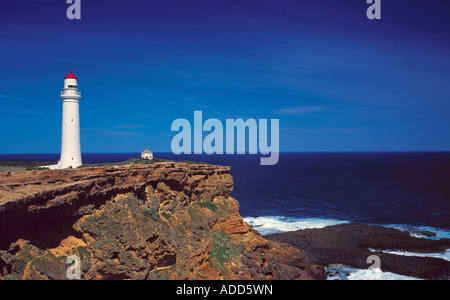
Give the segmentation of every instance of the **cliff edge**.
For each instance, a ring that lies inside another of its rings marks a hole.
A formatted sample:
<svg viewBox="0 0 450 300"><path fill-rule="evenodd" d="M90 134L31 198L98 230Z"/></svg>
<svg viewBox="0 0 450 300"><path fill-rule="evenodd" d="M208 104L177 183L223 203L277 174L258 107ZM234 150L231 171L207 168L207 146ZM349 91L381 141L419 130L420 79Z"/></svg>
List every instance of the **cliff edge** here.
<svg viewBox="0 0 450 300"><path fill-rule="evenodd" d="M302 252L291 246L275 241L268 241L247 225L239 214L239 203L230 196L234 184L228 167L168 162L145 165L134 165L85 168L70 170L41 170L22 172L0 172L0 279L66 279L67 257L75 255L81 259L81 279L323 279L325 275L322 267L312 264Z"/></svg>

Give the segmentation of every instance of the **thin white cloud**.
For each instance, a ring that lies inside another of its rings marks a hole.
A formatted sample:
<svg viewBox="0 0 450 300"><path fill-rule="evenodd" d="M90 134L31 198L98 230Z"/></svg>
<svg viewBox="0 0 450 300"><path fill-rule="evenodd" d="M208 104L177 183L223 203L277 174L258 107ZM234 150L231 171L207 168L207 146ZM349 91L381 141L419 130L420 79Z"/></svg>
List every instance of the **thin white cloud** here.
<svg viewBox="0 0 450 300"><path fill-rule="evenodd" d="M292 115L307 114L307 113L320 112L327 111L328 109L324 107L316 106L300 106L296 107L291 107L275 110L273 111L278 114Z"/></svg>
<svg viewBox="0 0 450 300"><path fill-rule="evenodd" d="M342 128L336 127L338 128L314 128L310 129L296 128L291 128L294 132L301 133L334 133L339 134L337 133L347 134L356 133L366 130L363 128Z"/></svg>
<svg viewBox="0 0 450 300"><path fill-rule="evenodd" d="M115 126L115 128L120 129L133 129L140 128L144 127L142 125L132 124L125 124L121 125Z"/></svg>
<svg viewBox="0 0 450 300"><path fill-rule="evenodd" d="M129 136L142 135L142 133L132 132L106 132L107 135L122 136Z"/></svg>
<svg viewBox="0 0 450 300"><path fill-rule="evenodd" d="M24 114L40 116L47 116L47 114L43 112L39 111L31 110L13 109L7 108L2 108L4 109L0 109L0 113L1 112L12 114Z"/></svg>
<svg viewBox="0 0 450 300"><path fill-rule="evenodd" d="M115 131L106 129L98 128L81 128L81 131L83 135L102 135L121 136L132 136L143 135L143 133L136 132L132 131Z"/></svg>

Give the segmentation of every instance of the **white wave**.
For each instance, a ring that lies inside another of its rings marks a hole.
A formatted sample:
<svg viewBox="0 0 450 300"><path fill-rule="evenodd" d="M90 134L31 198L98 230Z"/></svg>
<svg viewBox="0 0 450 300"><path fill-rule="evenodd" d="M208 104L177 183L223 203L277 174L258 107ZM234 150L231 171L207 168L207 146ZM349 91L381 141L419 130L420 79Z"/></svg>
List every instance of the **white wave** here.
<svg viewBox="0 0 450 300"><path fill-rule="evenodd" d="M450 261L450 249L447 249L446 252L440 253L419 253L403 251L383 250L368 249L373 252L380 252L390 254L408 256L426 257L439 258L443 259L447 261Z"/></svg>
<svg viewBox="0 0 450 300"><path fill-rule="evenodd" d="M422 280L417 278L408 276L401 275L389 272L384 272L378 268L368 269L360 269L342 266L340 267L330 267L326 268L327 274L327 280Z"/></svg>
<svg viewBox="0 0 450 300"><path fill-rule="evenodd" d="M401 231L405 231L411 234L411 236L422 238L435 240L444 239L450 239L450 230L446 229L437 228L429 226L415 226L403 224L391 224L387 225L383 225L383 226L396 229ZM436 236L430 237L422 234L420 233L424 231L426 231L436 233Z"/></svg>
<svg viewBox="0 0 450 300"><path fill-rule="evenodd" d="M312 218L301 218L278 216L261 216L259 217L244 217L244 221L251 225L256 230L263 235L297 230L304 229L317 228L321 228L334 225L341 224L349 223L348 221L344 221L332 219Z"/></svg>

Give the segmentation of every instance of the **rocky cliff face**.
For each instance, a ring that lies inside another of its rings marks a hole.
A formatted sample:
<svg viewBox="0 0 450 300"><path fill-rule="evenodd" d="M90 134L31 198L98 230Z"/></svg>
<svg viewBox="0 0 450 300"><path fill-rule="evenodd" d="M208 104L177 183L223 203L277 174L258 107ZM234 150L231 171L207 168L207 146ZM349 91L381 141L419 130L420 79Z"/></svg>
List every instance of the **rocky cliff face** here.
<svg viewBox="0 0 450 300"><path fill-rule="evenodd" d="M279 242L266 240L244 222L240 215L238 202L230 196L234 184L228 167L179 163L157 163L149 165L135 165L67 170L15 172L0 172L0 279L66 279L67 257L75 254L80 258L82 279L324 279L323 268L311 264L307 257L296 248Z"/></svg>

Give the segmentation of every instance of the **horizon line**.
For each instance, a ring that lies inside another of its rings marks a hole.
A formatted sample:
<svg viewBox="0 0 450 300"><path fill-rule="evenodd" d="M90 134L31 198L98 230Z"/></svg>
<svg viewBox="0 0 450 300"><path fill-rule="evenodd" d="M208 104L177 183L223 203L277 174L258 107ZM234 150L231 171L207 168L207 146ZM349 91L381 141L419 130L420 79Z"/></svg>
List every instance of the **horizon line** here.
<svg viewBox="0 0 450 300"><path fill-rule="evenodd" d="M435 153L450 152L450 150L332 150L328 151L279 151L279 153ZM223 155L227 156L234 155L261 155L260 153L254 154L244 153L246 154L236 154L238 153L228 154L225 153L221 154L205 154L207 153L196 154L190 153L192 154L175 154L172 152L156 152L152 150L153 153L165 154L182 155L190 155L194 156L203 155L211 156L216 155ZM55 155L60 155L60 153L40 152L35 153L0 153L0 155L36 155L40 154ZM134 153L139 154L143 151L137 152L82 152L81 154L132 154Z"/></svg>

